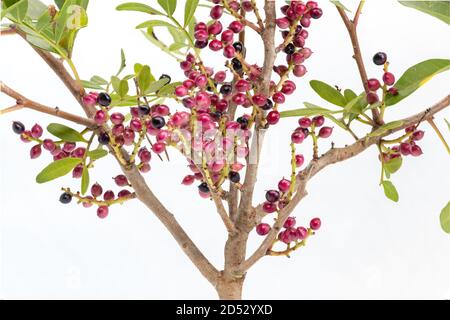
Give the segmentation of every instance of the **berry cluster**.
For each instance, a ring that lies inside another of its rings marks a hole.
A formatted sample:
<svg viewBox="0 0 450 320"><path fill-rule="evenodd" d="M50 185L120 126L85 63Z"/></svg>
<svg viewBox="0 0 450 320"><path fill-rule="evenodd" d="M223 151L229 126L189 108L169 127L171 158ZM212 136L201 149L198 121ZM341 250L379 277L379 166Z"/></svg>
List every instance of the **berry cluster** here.
<svg viewBox="0 0 450 320"><path fill-rule="evenodd" d="M382 77L383 86L378 79L374 78L368 79L367 83L367 87L369 91L366 96L368 104L374 104L380 101L379 95L377 93L378 89L383 89L383 102L387 94L394 96L398 94L398 90L393 86L395 82L395 78L394 74L388 71L389 64L387 61L387 54L383 52L379 52L374 55L373 60L374 64L384 66L384 73Z"/></svg>
<svg viewBox="0 0 450 320"><path fill-rule="evenodd" d="M424 136L425 132L422 130L417 130L417 126L412 126L405 129L405 134L403 139L400 144L396 145L382 153L384 162L387 162L392 159L404 156L408 156L410 155L414 157L420 157L423 153L421 146L417 145L417 141L420 141Z"/></svg>

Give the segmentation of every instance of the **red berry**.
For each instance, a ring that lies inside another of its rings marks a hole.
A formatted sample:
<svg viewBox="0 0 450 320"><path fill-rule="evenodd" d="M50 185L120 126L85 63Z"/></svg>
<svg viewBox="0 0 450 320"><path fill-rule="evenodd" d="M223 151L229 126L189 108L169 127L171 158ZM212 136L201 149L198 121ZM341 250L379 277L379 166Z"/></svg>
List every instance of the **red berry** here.
<svg viewBox="0 0 450 320"><path fill-rule="evenodd" d="M291 141L296 144L299 144L303 142L305 138L305 134L301 131L295 131L291 136Z"/></svg>
<svg viewBox="0 0 450 320"><path fill-rule="evenodd" d="M182 184L188 186L188 185L192 185L195 180L195 176L191 175L188 175L184 177L182 181Z"/></svg>
<svg viewBox="0 0 450 320"><path fill-rule="evenodd" d="M263 205L263 211L267 213L272 213L276 211L277 211L277 205L273 203L269 202L264 202Z"/></svg>
<svg viewBox="0 0 450 320"><path fill-rule="evenodd" d="M316 127L320 127L324 124L325 120L326 119L322 116L317 116L313 118L312 121Z"/></svg>
<svg viewBox="0 0 450 320"><path fill-rule="evenodd" d="M91 189L91 193L93 197L98 197L102 195L103 191L103 190L100 184L96 183L93 185L92 185Z"/></svg>
<svg viewBox="0 0 450 320"><path fill-rule="evenodd" d="M270 232L271 228L269 224L265 223L261 223L256 226L256 230L257 234L262 236L266 235Z"/></svg>
<svg viewBox="0 0 450 320"><path fill-rule="evenodd" d="M232 21L234 22L231 22L228 28L234 32L235 33L239 33L243 30L243 26L241 22L237 21Z"/></svg>
<svg viewBox="0 0 450 320"><path fill-rule="evenodd" d="M279 104L283 104L285 102L285 98L284 94L280 92L277 92L273 94L272 98L275 103Z"/></svg>
<svg viewBox="0 0 450 320"><path fill-rule="evenodd" d="M274 110L274 111L269 112L267 116L267 120L268 124L273 125L274 125L279 122L280 118L280 113L278 111Z"/></svg>
<svg viewBox="0 0 450 320"><path fill-rule="evenodd" d="M295 83L289 80L286 80L282 86L281 92L287 95L289 95L293 93L296 89L296 87Z"/></svg>
<svg viewBox="0 0 450 320"><path fill-rule="evenodd" d="M221 18L223 13L224 9L221 5L216 5L211 9L210 14L211 18L217 20Z"/></svg>
<svg viewBox="0 0 450 320"><path fill-rule="evenodd" d="M31 136L34 138L40 138L42 136L43 132L43 130L41 126L37 124L36 124L32 127L31 132Z"/></svg>
<svg viewBox="0 0 450 320"><path fill-rule="evenodd" d="M417 145L413 145L411 148L411 155L415 157L417 157L423 154L423 152L421 148Z"/></svg>
<svg viewBox="0 0 450 320"><path fill-rule="evenodd" d="M372 91L377 91L381 86L380 82L377 79L373 78L371 79L369 79L367 83L368 87L369 90Z"/></svg>
<svg viewBox="0 0 450 320"><path fill-rule="evenodd" d="M286 179L283 179L279 181L278 186L279 190L284 193L289 191L290 187L290 181Z"/></svg>
<svg viewBox="0 0 450 320"><path fill-rule="evenodd" d="M166 147L165 143L159 142L155 143L152 147L152 150L157 154L159 154L165 151L165 147Z"/></svg>
<svg viewBox="0 0 450 320"><path fill-rule="evenodd" d="M405 142L401 143L399 148L402 155L410 155L411 153L411 145L408 143Z"/></svg>
<svg viewBox="0 0 450 320"><path fill-rule="evenodd" d="M301 128L307 128L311 126L312 122L313 121L309 118L305 117L298 119L298 123Z"/></svg>
<svg viewBox="0 0 450 320"><path fill-rule="evenodd" d="M368 105L369 104L373 104L379 101L379 99L378 95L374 92L370 92L368 93L367 93L366 97Z"/></svg>
<svg viewBox="0 0 450 320"><path fill-rule="evenodd" d="M109 190L105 192L103 196L103 198L105 201L109 201L114 199L115 197L114 192L110 190Z"/></svg>
<svg viewBox="0 0 450 320"><path fill-rule="evenodd" d="M287 229L292 228L295 226L296 222L296 221L295 217L288 217L283 226Z"/></svg>
<svg viewBox="0 0 450 320"><path fill-rule="evenodd" d="M40 156L42 152L41 145L39 144L34 146L30 149L30 157L31 159L35 159L39 157Z"/></svg>
<svg viewBox="0 0 450 320"><path fill-rule="evenodd" d="M420 141L424 136L424 131L420 130L418 130L413 133L412 138L415 141Z"/></svg>
<svg viewBox="0 0 450 320"><path fill-rule="evenodd" d="M297 168L302 166L304 164L304 160L305 160L303 155L299 154L300 155L295 155L295 160L296 166Z"/></svg>
<svg viewBox="0 0 450 320"><path fill-rule="evenodd" d="M383 82L387 85L393 85L395 82L395 77L392 73L388 72L385 72L383 76Z"/></svg>
<svg viewBox="0 0 450 320"><path fill-rule="evenodd" d="M56 146L54 142L50 139L45 139L43 142L43 148L51 152L55 150Z"/></svg>
<svg viewBox="0 0 450 320"><path fill-rule="evenodd" d="M222 49L223 47L223 45L221 41L216 39L214 40L212 40L209 44L209 48L213 51L218 51Z"/></svg>
<svg viewBox="0 0 450 320"><path fill-rule="evenodd" d="M97 210L97 216L102 219L103 219L107 217L109 212L109 208L106 206L100 206Z"/></svg>
<svg viewBox="0 0 450 320"><path fill-rule="evenodd" d="M321 226L321 222L320 218L313 218L310 222L310 228L313 230L318 230Z"/></svg>
<svg viewBox="0 0 450 320"><path fill-rule="evenodd" d="M121 187L128 186L129 184L127 177L124 175L119 175L115 177L114 180L117 185Z"/></svg>
<svg viewBox="0 0 450 320"><path fill-rule="evenodd" d="M98 110L95 115L94 117L94 121L99 125L103 125L107 120L107 114L102 110Z"/></svg>
<svg viewBox="0 0 450 320"><path fill-rule="evenodd" d="M326 138L330 137L333 131L333 128L329 127L322 127L319 132L319 137L322 138Z"/></svg>
<svg viewBox="0 0 450 320"><path fill-rule="evenodd" d="M308 232L306 228L302 227L298 227L297 230L297 235L299 240L303 240L307 238L308 234Z"/></svg>

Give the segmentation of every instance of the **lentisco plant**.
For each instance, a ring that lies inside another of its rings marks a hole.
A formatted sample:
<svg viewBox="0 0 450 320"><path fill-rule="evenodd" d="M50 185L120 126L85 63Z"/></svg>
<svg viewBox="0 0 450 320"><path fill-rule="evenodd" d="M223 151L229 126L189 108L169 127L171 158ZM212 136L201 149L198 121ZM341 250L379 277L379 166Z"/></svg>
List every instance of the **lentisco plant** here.
<svg viewBox="0 0 450 320"><path fill-rule="evenodd" d="M385 115L389 108L409 96L433 76L450 68L449 59L426 60L408 69L397 81L389 69L388 55L383 52L374 53L373 64L380 66L381 79L368 77L359 44L357 26L364 4L361 0L352 20L348 15L349 10L338 1L332 1L348 30L363 88L362 92L341 89L316 80L310 82L311 88L334 108L324 108L305 101L303 108L291 110L287 106L296 102L290 97L296 90L295 78L301 78L307 71L305 64L314 52L306 46L310 28L324 13L316 2L289 1L285 2L248 0L178 1L184 5L184 19L178 20L177 0L157 0L160 8L138 3L122 3L117 10L147 13L151 18L137 26L148 40L177 61L185 77L177 83L166 73L156 78L148 65L136 63L133 72L123 76L126 66L125 55L122 50L120 69L108 80L96 75L88 81L81 80L71 56L76 36L87 23L88 0L59 0L49 7L38 0L2 0L2 19L10 21L2 26L1 34L21 36L54 71L78 102L86 115L80 116L33 101L1 82L1 91L15 100L15 106L1 110L2 114L25 108L52 115L82 126L82 131L57 123L48 124L47 130L54 138L43 137L44 130L38 123L29 128L17 120L11 127L24 143L31 143L30 159L40 158L44 149L53 159L38 175L36 181L41 184L69 174L82 182L78 192L65 186L58 200L67 205L75 200L85 208L95 207L99 218L106 218L114 205L137 199L158 217L199 271L216 289L221 299L240 299L247 271L265 255L288 256L301 247L321 227L321 219L314 217L304 226L298 226L293 213L297 205L305 196L308 181L329 165L352 158L372 146L378 147L381 172L380 184L389 200L398 201L399 195L390 178L401 167L403 159L423 155L418 143L424 136L423 125L428 122L449 151L448 146L432 117L450 105L448 95L424 111L406 118L385 122ZM156 197L144 177L151 169L152 158L167 159L172 149L186 158L189 172L179 179L184 186L196 185L199 197L212 200L228 234L224 250L225 263L221 271L212 265L185 232L173 215ZM291 157L290 168L275 188L267 187L265 202L254 206L253 201L264 135L276 129L277 124L285 117L298 117L298 127L293 128L290 139ZM123 170L113 174L113 182L91 183L89 173L105 156L112 156ZM449 2L400 2L448 22ZM256 33L262 42L264 59L257 63L248 55L246 44L246 32ZM354 142L340 148L334 141L324 154L319 149L319 139L330 139L334 130L344 130ZM265 238L250 256L246 253L248 236L252 231ZM446 232L450 232L450 203L441 212L441 224ZM221 56L215 68L204 62L204 52L209 50ZM312 148L312 159L308 160L299 150L299 145ZM355 134L355 123L366 128L362 137ZM171 43L158 32L165 28ZM106 190L101 184L116 187Z"/></svg>

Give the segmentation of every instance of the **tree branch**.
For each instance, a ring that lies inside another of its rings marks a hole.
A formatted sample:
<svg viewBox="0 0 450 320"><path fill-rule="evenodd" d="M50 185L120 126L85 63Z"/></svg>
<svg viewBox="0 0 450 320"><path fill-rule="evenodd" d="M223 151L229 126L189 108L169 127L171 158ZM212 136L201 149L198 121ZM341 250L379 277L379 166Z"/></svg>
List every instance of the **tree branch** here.
<svg viewBox="0 0 450 320"><path fill-rule="evenodd" d="M354 53L353 58L355 59L363 85L366 94L370 92L367 82L368 78L367 74L363 60L358 38L356 28L356 23L350 20L344 10L338 6L336 7L345 25L350 37L352 44ZM377 126L382 124L383 122L380 116L378 109L374 108L372 110L372 116L374 121ZM355 16L355 21L358 22L364 1L361 1Z"/></svg>
<svg viewBox="0 0 450 320"><path fill-rule="evenodd" d="M54 108L49 107L29 99L20 94L9 87L0 81L0 86L1 92L7 95L16 100L16 107L6 109L1 111L0 114L1 114L22 108L27 108L43 113L47 114L67 120L87 127L93 129L97 126L94 120L83 117L60 110L58 107Z"/></svg>
<svg viewBox="0 0 450 320"><path fill-rule="evenodd" d="M143 202L155 215L163 224L171 234L185 253L206 279L214 285L216 285L219 275L218 270L211 264L185 232L174 217L163 205L151 190L135 165L129 166L124 166L120 163L122 170L132 185L139 200ZM36 47L32 46L33 48L51 68L66 86L82 107L88 117L92 118L96 111L95 107L86 106L81 102L85 91L72 77L61 62L50 53L42 50ZM25 35L18 30L17 32L25 39ZM127 159L129 156L123 149L122 151Z"/></svg>
<svg viewBox="0 0 450 320"><path fill-rule="evenodd" d="M311 161L309 165L297 175L297 180L298 188L296 193L290 203L279 213L279 217L268 234L259 247L240 267L236 272L243 274L260 259L265 256L267 252L270 248L277 236L279 231L286 220L298 204L306 195L306 186L309 180L324 168L332 164L344 161L353 157L359 154L371 146L379 143L382 138L418 123L432 118L437 113L449 106L450 102L449 95L448 95L438 102L430 108L424 111L407 118L401 119L402 123L399 127L389 130L381 135L373 137L361 139L349 146L342 148L334 148L330 150L317 160Z"/></svg>

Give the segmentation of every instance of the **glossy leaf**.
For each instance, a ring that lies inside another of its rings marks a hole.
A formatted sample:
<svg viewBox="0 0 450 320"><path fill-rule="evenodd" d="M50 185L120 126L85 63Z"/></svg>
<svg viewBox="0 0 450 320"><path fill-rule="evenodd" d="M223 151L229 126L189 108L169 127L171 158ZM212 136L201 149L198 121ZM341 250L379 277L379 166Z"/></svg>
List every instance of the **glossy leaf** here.
<svg viewBox="0 0 450 320"><path fill-rule="evenodd" d="M321 81L317 80L311 80L310 84L312 88L320 97L329 102L335 105L337 105L343 107L346 105L347 101L345 97L335 88Z"/></svg>
<svg viewBox="0 0 450 320"><path fill-rule="evenodd" d="M120 5L116 7L116 10L121 11L134 11L141 12L154 15L164 15L161 11L157 10L150 6L145 4L133 2L128 2L130 3L125 3Z"/></svg>
<svg viewBox="0 0 450 320"><path fill-rule="evenodd" d="M174 95L175 88L183 83L179 82L175 82L166 85L159 90L158 92L158 96L161 97L169 97Z"/></svg>
<svg viewBox="0 0 450 320"><path fill-rule="evenodd" d="M48 132L64 141L69 142L86 142L86 141L82 135L77 131L71 128L64 125L55 123L52 123L48 125L47 130Z"/></svg>
<svg viewBox="0 0 450 320"><path fill-rule="evenodd" d="M81 180L81 194L85 194L86 193L89 186L90 178L89 174L89 170L85 165L83 168Z"/></svg>
<svg viewBox="0 0 450 320"><path fill-rule="evenodd" d="M42 16L45 12L48 12L48 8L42 1L38 0L28 0L28 6L27 15L30 19L35 20Z"/></svg>
<svg viewBox="0 0 450 320"><path fill-rule="evenodd" d="M398 171L400 168L402 164L402 158L400 157L395 157L397 158L390 159L388 162L384 163L384 169L390 174L392 174Z"/></svg>
<svg viewBox="0 0 450 320"><path fill-rule="evenodd" d="M395 187L392 183L391 181L383 181L382 185L384 190L384 192L387 198L395 202L398 202L399 198L399 195Z"/></svg>
<svg viewBox="0 0 450 320"><path fill-rule="evenodd" d="M3 18L5 16L10 17L15 20L19 22L20 22L25 19L27 15L28 7L28 0L21 0L8 6L6 10L2 10L1 18L2 17Z"/></svg>
<svg viewBox="0 0 450 320"><path fill-rule="evenodd" d="M99 76L95 75L96 76L91 77L90 82L100 85L106 85L109 83L106 80Z"/></svg>
<svg viewBox="0 0 450 320"><path fill-rule="evenodd" d="M70 158L66 158L52 162L37 175L36 180L37 183L44 183L58 178L66 175L72 171L76 166L82 162L82 159L78 158L74 158L68 157Z"/></svg>
<svg viewBox="0 0 450 320"><path fill-rule="evenodd" d="M184 23L184 27L186 28L190 23L194 15L199 3L199 0L186 0L185 8Z"/></svg>
<svg viewBox="0 0 450 320"><path fill-rule="evenodd" d="M450 60L444 59L431 59L419 63L413 66L406 71L394 85L394 87L398 89L398 95L395 96L389 95L386 98L386 105L389 106L393 105L399 102L410 95L436 75L440 73L450 69Z"/></svg>
<svg viewBox="0 0 450 320"><path fill-rule="evenodd" d="M116 76L119 76L124 69L125 69L126 65L126 60L125 53L123 49L121 49L121 62L120 67L117 73L116 72Z"/></svg>
<svg viewBox="0 0 450 320"><path fill-rule="evenodd" d="M90 81L83 80L81 81L84 88L94 89L98 90L102 90L105 89L101 86L97 84ZM28 38L27 39L28 41Z"/></svg>
<svg viewBox="0 0 450 320"><path fill-rule="evenodd" d="M435 17L448 24L450 24L450 1L425 1L398 1L403 5L423 12Z"/></svg>
<svg viewBox="0 0 450 320"><path fill-rule="evenodd" d="M172 16L176 9L177 1L178 0L158 0L159 5L160 5L169 16Z"/></svg>
<svg viewBox="0 0 450 320"><path fill-rule="evenodd" d="M447 203L447 204L442 210L440 214L440 223L442 228L446 233L450 233L450 202Z"/></svg>

